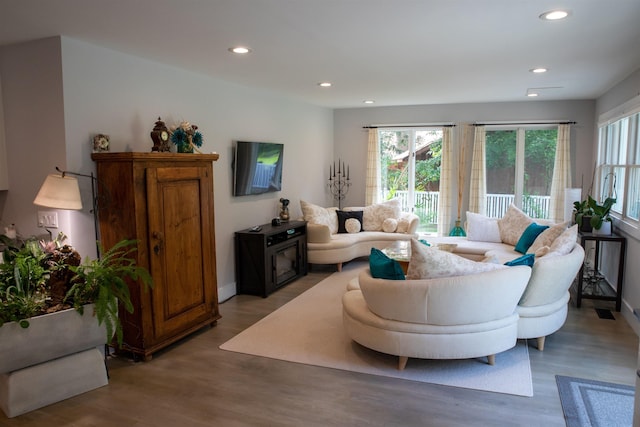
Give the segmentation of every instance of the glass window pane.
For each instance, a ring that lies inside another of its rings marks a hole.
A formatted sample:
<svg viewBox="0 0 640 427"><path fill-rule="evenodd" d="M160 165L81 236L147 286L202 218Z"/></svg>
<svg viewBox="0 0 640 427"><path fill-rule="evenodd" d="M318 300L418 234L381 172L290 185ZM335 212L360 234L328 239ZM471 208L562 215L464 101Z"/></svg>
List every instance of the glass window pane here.
<svg viewBox="0 0 640 427"><path fill-rule="evenodd" d="M633 168L629 170L629 188L627 200L627 211L626 215L631 218L635 219L636 221L640 220L640 168Z"/></svg>
<svg viewBox="0 0 640 427"><path fill-rule="evenodd" d="M549 218L549 213L550 193L553 174L554 163L557 140L557 129L550 129L546 130L526 130L525 135L524 182L522 206L523 211L533 218Z"/></svg>
<svg viewBox="0 0 640 427"><path fill-rule="evenodd" d="M513 130L503 130L499 131L486 131L486 189L487 193L486 208L487 217L502 217L506 211L510 204L514 202L514 193L517 131Z"/></svg>
<svg viewBox="0 0 640 427"><path fill-rule="evenodd" d="M383 201L395 197L397 191L407 191L407 176L409 140L409 132L401 130L397 131L385 130L379 130L380 147L381 171Z"/></svg>

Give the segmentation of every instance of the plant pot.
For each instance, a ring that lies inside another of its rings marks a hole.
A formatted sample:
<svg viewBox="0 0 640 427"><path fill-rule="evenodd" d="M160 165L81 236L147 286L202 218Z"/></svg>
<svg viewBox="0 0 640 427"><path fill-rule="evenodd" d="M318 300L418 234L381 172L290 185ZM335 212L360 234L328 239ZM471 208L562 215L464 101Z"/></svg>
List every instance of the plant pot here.
<svg viewBox="0 0 640 427"><path fill-rule="evenodd" d="M8 417L13 417L108 384L104 356L104 345L106 341L105 325L99 325L93 313L94 308L93 304L84 305L84 311L82 315L74 308L29 319L29 328L22 328L15 322L9 322L0 327L0 401L0 407Z"/></svg>
<svg viewBox="0 0 640 427"><path fill-rule="evenodd" d="M581 217L580 231L585 232L592 232L592 227L590 223L591 219L591 216L587 216L585 215Z"/></svg>
<svg viewBox="0 0 640 427"><path fill-rule="evenodd" d="M602 235L611 235L612 233L612 222L610 221L604 221L600 229L593 229L593 234Z"/></svg>

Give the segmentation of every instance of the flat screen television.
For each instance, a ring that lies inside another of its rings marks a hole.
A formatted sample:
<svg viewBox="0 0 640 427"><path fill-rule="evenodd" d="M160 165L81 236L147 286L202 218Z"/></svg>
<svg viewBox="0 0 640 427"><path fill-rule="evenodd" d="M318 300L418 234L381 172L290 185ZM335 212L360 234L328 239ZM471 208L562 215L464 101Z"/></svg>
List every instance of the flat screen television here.
<svg viewBox="0 0 640 427"><path fill-rule="evenodd" d="M283 150L284 145L278 143L237 141L235 145L233 168L234 196L254 195L263 193L280 191L282 184Z"/></svg>

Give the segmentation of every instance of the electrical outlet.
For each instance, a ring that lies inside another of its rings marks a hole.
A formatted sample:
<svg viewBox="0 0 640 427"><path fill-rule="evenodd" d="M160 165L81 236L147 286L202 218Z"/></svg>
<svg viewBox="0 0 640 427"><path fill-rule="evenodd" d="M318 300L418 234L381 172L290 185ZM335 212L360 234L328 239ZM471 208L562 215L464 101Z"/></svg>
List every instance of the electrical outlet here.
<svg viewBox="0 0 640 427"><path fill-rule="evenodd" d="M51 228L58 228L58 213L54 211L38 211L38 227Z"/></svg>

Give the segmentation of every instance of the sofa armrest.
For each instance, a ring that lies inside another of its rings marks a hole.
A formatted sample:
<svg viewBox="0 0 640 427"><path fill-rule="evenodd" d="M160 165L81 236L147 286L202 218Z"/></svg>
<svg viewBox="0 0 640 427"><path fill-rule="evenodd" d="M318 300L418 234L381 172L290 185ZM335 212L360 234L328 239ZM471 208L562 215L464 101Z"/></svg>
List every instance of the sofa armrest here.
<svg viewBox="0 0 640 427"><path fill-rule="evenodd" d="M405 219L409 221L409 225L406 234L414 234L417 232L418 226L419 228L420 219L417 215L411 212L401 212L400 217L400 219Z"/></svg>
<svg viewBox="0 0 640 427"><path fill-rule="evenodd" d="M311 224L307 223L307 243L329 243L331 240L331 232L328 226L320 224Z"/></svg>

